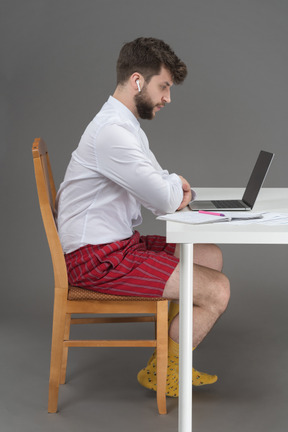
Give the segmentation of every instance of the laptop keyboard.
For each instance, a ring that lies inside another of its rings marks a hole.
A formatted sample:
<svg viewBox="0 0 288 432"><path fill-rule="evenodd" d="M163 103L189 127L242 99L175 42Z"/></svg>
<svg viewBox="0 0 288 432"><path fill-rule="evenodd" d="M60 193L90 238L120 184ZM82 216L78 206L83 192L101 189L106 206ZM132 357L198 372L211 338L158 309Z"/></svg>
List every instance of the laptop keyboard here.
<svg viewBox="0 0 288 432"><path fill-rule="evenodd" d="M226 200L222 201L216 200L218 201L212 201L216 208L245 208L245 205L244 205L240 202L236 200Z"/></svg>

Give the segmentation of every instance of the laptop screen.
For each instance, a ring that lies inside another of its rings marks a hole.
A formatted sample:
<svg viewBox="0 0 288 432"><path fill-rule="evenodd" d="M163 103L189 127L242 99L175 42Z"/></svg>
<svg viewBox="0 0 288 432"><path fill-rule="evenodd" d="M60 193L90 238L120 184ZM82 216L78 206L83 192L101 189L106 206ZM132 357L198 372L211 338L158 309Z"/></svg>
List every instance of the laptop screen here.
<svg viewBox="0 0 288 432"><path fill-rule="evenodd" d="M264 181L269 168L275 154L264 151L261 151L259 155L249 180L244 194L242 200L248 205L252 208L255 202L262 185Z"/></svg>

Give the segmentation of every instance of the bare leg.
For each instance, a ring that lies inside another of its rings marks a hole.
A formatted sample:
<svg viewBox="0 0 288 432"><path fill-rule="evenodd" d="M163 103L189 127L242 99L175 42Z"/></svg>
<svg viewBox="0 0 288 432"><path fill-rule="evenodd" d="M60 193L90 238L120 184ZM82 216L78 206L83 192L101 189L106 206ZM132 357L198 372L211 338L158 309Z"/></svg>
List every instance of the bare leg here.
<svg viewBox="0 0 288 432"><path fill-rule="evenodd" d="M204 338L226 308L229 298L229 283L226 277L221 273L222 267L222 254L219 248L213 245L195 245L194 250L194 255L193 314L194 321L193 330L193 346L196 347ZM179 356L179 319L178 308L176 304L179 300L179 265L178 265L167 282L162 296L173 301L169 310L169 322L168 361L166 388L166 395L174 397L178 397L179 389L179 372L178 368ZM156 363L156 350L149 360L147 366L139 371L137 378L140 384L147 388L156 390L157 386L157 378L155 373ZM196 369L192 368L192 383L195 387L215 383L217 380L217 376L197 371ZM174 255L178 254L178 247Z"/></svg>
<svg viewBox="0 0 288 432"><path fill-rule="evenodd" d="M194 250L194 281L193 302L194 306L193 313L193 346L195 347L201 342L211 329L219 317L225 310L229 301L230 293L229 280L221 273L222 267L222 254L219 248L214 245L195 245ZM178 265L167 282L162 296L173 301L179 301L179 265ZM173 320L170 326L169 335L175 342L179 343L179 314ZM176 257L179 252L177 247L175 253Z"/></svg>

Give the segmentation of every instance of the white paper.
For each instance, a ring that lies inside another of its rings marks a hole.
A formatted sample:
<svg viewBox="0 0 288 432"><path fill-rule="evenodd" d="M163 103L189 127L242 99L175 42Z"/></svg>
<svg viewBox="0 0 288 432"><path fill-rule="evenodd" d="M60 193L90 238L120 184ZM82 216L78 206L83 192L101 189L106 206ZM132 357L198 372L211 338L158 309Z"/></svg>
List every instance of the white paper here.
<svg viewBox="0 0 288 432"><path fill-rule="evenodd" d="M258 224L275 226L276 225L288 225L288 213L265 212L261 213L254 213L249 211L235 212L220 212L226 216L224 217L200 213L196 211L181 211L171 214L167 214L159 217L156 219L163 220L168 220L185 223L192 224L196 224L219 223L238 225L247 224Z"/></svg>
<svg viewBox="0 0 288 432"><path fill-rule="evenodd" d="M241 222L251 223L251 219L259 218L263 217L261 213L243 212L221 212L221 214L225 216L220 216L216 214L212 215L207 213L201 213L197 211L181 211L171 214L167 214L159 217L156 219L163 220L167 220L185 223L192 224L222 223L229 222L229 224L232 218L234 219L237 218L237 220L241 219Z"/></svg>

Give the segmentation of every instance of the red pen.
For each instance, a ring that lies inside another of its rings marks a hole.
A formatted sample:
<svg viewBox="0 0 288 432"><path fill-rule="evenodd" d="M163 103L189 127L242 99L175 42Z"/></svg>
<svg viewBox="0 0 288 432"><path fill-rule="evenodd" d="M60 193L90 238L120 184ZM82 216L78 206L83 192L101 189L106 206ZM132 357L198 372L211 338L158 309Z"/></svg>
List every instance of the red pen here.
<svg viewBox="0 0 288 432"><path fill-rule="evenodd" d="M218 213L214 212L204 211L199 210L199 213L211 215L217 216L221 216L224 217L225 215L226 214Z"/></svg>

